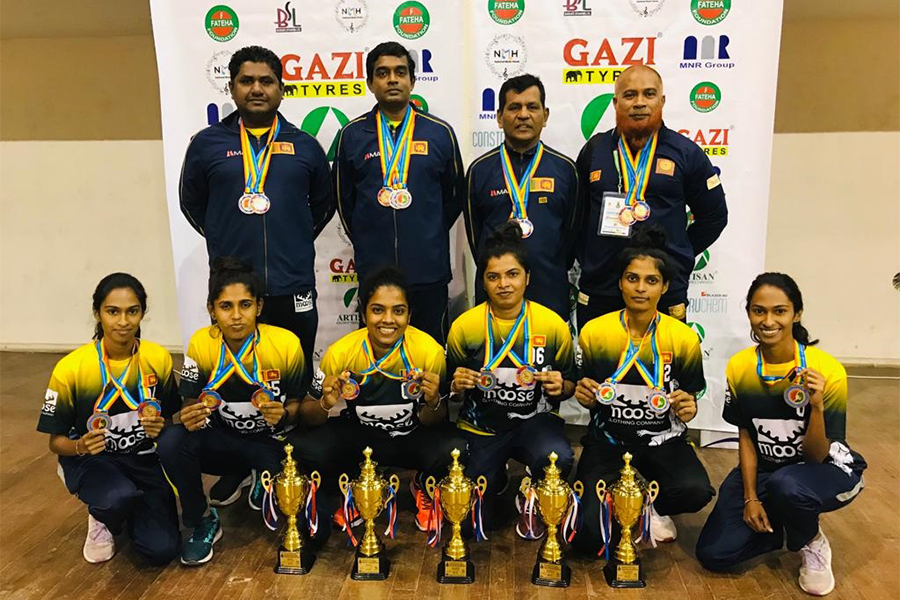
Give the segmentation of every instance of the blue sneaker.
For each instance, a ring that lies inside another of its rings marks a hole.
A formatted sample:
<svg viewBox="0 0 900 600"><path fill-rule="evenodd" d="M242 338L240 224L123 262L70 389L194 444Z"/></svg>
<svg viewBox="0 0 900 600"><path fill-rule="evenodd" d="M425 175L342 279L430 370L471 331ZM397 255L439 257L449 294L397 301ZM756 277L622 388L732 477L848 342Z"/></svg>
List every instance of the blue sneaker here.
<svg viewBox="0 0 900 600"><path fill-rule="evenodd" d="M256 470L252 470L251 473L252 486L248 495L248 503L251 509L259 512L262 508L265 493L265 491Z"/></svg>
<svg viewBox="0 0 900 600"><path fill-rule="evenodd" d="M219 518L215 508L210 508L210 515L203 517L188 540L183 543L181 561L184 565L199 565L207 562L213 557L213 545L223 536Z"/></svg>

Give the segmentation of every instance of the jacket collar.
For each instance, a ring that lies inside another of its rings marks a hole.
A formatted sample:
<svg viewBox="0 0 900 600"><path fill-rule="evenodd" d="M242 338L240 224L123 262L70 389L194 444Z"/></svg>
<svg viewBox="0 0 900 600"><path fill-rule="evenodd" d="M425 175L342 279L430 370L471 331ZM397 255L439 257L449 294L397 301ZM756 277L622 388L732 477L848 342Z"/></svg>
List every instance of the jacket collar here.
<svg viewBox="0 0 900 600"><path fill-rule="evenodd" d="M363 122L363 128L365 131L374 133L377 132L376 116L378 109L377 103L366 115L365 119ZM408 105L418 114L422 114L411 101Z"/></svg>

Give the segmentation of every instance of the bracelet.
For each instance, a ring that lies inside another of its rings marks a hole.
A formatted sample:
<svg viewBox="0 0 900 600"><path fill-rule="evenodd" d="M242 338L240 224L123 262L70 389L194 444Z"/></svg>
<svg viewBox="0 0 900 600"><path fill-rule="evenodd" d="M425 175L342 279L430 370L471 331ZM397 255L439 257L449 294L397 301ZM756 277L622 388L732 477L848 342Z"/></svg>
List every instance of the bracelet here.
<svg viewBox="0 0 900 600"><path fill-rule="evenodd" d="M324 396L318 400L317 403L318 407L327 414L330 414L330 409L329 409L324 406L323 407L322 401L324 398Z"/></svg>
<svg viewBox="0 0 900 600"><path fill-rule="evenodd" d="M82 440L83 439L79 438L75 440L75 446L74 444L76 455L79 456L85 456L87 453L86 449L84 452L79 451L78 445Z"/></svg>
<svg viewBox="0 0 900 600"><path fill-rule="evenodd" d="M744 506L745 506L751 502L762 502L757 498L749 498L744 501Z"/></svg>
<svg viewBox="0 0 900 600"><path fill-rule="evenodd" d="M427 400L425 403L426 407L428 407L432 412L436 412L441 407L442 399L442 398L439 394L438 399L438 401L434 407L433 408L428 405Z"/></svg>

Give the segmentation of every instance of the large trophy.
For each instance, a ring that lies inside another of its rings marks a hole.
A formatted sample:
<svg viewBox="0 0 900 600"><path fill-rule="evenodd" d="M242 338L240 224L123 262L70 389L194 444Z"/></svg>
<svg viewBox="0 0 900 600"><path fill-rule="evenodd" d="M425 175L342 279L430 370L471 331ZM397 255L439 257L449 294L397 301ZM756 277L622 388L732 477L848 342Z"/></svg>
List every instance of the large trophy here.
<svg viewBox="0 0 900 600"><path fill-rule="evenodd" d="M310 551L303 548L303 539L297 527L297 515L301 507L305 505L310 494L314 493L312 483L318 488L321 480L318 472L313 472L309 478L300 473L292 456L293 446L287 443L284 448L287 457L282 461L283 469L274 479L274 491L279 509L289 518L287 524L274 569L276 573L301 575L309 572L315 560L315 555ZM261 475L261 482L264 488L271 491L273 483L270 472L264 471Z"/></svg>
<svg viewBox="0 0 900 600"><path fill-rule="evenodd" d="M390 568L389 560L383 555L384 546L376 534L374 521L389 502L393 502L396 510L395 494L399 488L399 479L396 474L391 475L389 482L376 473L377 463L371 460L372 450L369 446L362 451L366 459L360 464L361 472L357 479L350 481L346 473L339 477L339 486L345 497L345 508L355 506L365 523L365 532L356 549L356 555L351 575L353 580L383 580L387 578ZM351 540L355 542L350 529L351 523L348 518L347 527Z"/></svg>
<svg viewBox="0 0 900 600"><path fill-rule="evenodd" d="M452 528L451 538L442 549L442 559L438 565L437 578L438 583L466 584L474 582L475 568L469 557L466 546L461 534L461 523L465 518L469 511L476 493L483 495L488 484L484 476L478 477L477 484L464 475L464 468L459 462L460 450L455 448L451 453L453 461L446 476L436 486L434 477L428 476L425 487L428 494L432 499L438 515L442 513L451 524ZM443 520L439 517L436 526L438 531L435 540L439 542L439 533Z"/></svg>
<svg viewBox="0 0 900 600"><path fill-rule="evenodd" d="M604 574L609 585L616 588L641 588L646 586L643 576L642 566L633 541L632 530L642 514L658 495L660 485L655 481L648 484L630 464L632 457L631 453L625 453L623 457L624 463L620 479L607 490L605 482L601 480L597 483L596 492L601 503L601 511L606 504L607 495L612 497L612 511L621 528L620 540L613 557L608 560L604 568Z"/></svg>
<svg viewBox="0 0 900 600"><path fill-rule="evenodd" d="M546 538L540 550L532 575L532 584L553 587L568 587L571 579L571 570L565 563L562 549L558 538L559 524L571 508L570 503L574 501L572 489L561 476L561 472L556 465L558 455L551 451L549 458L550 464L544 468L544 479L534 486L528 477L523 479L520 489L528 499L529 493L535 494L541 517L547 527ZM580 490L580 483L576 492Z"/></svg>

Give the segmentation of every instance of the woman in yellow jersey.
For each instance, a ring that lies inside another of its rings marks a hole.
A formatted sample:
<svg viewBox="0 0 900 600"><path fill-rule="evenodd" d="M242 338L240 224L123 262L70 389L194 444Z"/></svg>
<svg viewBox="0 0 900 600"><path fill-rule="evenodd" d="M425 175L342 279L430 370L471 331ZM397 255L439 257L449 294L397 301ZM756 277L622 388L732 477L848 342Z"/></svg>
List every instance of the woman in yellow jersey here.
<svg viewBox="0 0 900 600"><path fill-rule="evenodd" d="M282 433L300 418L308 383L300 340L288 330L257 322L263 303L261 282L248 263L229 257L219 257L211 265L207 308L214 323L197 331L191 338L181 374L180 391L185 400L178 417L181 424L170 428L159 442L160 455L168 475L179 492L183 523L194 531L182 548L182 564L195 565L207 562L213 556L213 544L221 538L222 530L216 509L210 507L202 486L201 473L224 475L249 471L278 473L284 455ZM257 478L248 498L251 508L258 511L262 508L263 489Z"/></svg>
<svg viewBox="0 0 900 600"><path fill-rule="evenodd" d="M65 356L54 368L45 397L37 429L49 435L49 449L58 456L67 489L89 507L88 532L83 551L86 561L93 563L108 561L115 552L114 536L126 530L137 552L154 564L166 564L178 553L180 538L174 495L164 476L154 445L166 422L180 406L170 354L157 344L140 339L140 323L147 310L147 295L141 283L133 275L114 273L103 278L94 291L92 304L96 325L93 342L84 345Z"/></svg>
<svg viewBox="0 0 900 600"><path fill-rule="evenodd" d="M470 456L467 472L472 476L485 475L488 481L484 515L485 527L491 527L496 498L507 485L506 464L511 457L527 466L535 478L541 478L551 452L558 454L557 465L566 477L573 464L573 453L564 431L564 421L557 414L561 401L571 396L574 389L575 371L572 337L566 324L554 311L523 297L530 277L530 263L519 225L509 221L488 237L479 259L487 301L462 314L452 325L448 338L448 367L452 373L451 398L464 402L457 423L469 445ZM524 539L536 539L544 534L543 522L530 510L534 506L520 494L516 498L520 514L517 532Z"/></svg>
<svg viewBox="0 0 900 600"><path fill-rule="evenodd" d="M648 480L657 480L660 488L659 495L643 523L643 535L657 541L673 541L678 533L670 515L700 511L715 494L705 470L687 439L687 424L697 413L696 395L705 387L700 342L693 330L679 320L658 312L658 303L668 287L676 264L666 252L665 233L656 227L640 230L621 255L619 284L626 308L596 318L583 325L578 341L581 354L581 378L576 389L576 399L591 411L591 418L576 476L585 485L584 522L574 543L582 550L595 553L602 547L610 548L611 529L600 524L607 519L593 490L599 479L611 484L618 479L625 452L633 455L632 465Z"/></svg>
<svg viewBox="0 0 900 600"><path fill-rule="evenodd" d="M863 488L864 459L846 443L847 377L844 368L834 357L818 349L801 323L803 302L800 290L792 278L780 273L763 273L752 282L746 300L752 340L758 344L733 355L726 368L727 388L723 418L739 428L739 465L723 480L716 505L699 536L696 550L699 561L710 570L722 571L763 553L781 549L786 541L788 550L801 554L799 586L811 595L825 595L834 588L830 544L819 526L819 515L846 506Z"/></svg>
<svg viewBox="0 0 900 600"><path fill-rule="evenodd" d="M401 272L394 267L384 267L368 276L361 284L359 294L360 318L365 327L346 335L332 344L325 353L309 393L317 412L305 421L323 426L295 435L295 443L310 459L311 466L321 470L328 480L342 472L357 473L362 451L367 445L373 449L373 458L381 465L416 469L420 471L412 482L417 508L417 527L426 530L432 506L423 489L423 478L430 475L438 479L446 475L452 449L457 447L465 454L465 443L447 421L447 407L440 394L440 387L447 371L443 348L429 335L409 324L408 288ZM347 404L338 417L328 419L328 413L341 399ZM337 509L334 519L339 526L344 526L343 512ZM322 508L330 509L327 497Z"/></svg>

